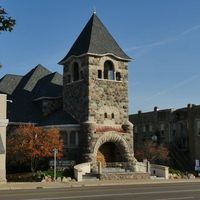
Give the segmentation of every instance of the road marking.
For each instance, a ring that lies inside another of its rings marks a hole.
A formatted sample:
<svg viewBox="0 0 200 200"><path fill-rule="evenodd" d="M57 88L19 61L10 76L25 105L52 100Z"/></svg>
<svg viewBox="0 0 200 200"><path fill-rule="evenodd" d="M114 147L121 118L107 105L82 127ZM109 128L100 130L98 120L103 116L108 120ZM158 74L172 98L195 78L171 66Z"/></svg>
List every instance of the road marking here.
<svg viewBox="0 0 200 200"><path fill-rule="evenodd" d="M179 200L190 199L194 199L194 197L174 197L176 198L172 198L158 199L154 199L157 200Z"/></svg>
<svg viewBox="0 0 200 200"><path fill-rule="evenodd" d="M70 199L80 199L87 198L104 197L108 197L113 196L111 197L118 196L133 196L140 195L157 194L178 193L195 192L200 192L200 190L198 189L195 189L191 190L180 190L164 191L147 192L126 193L122 193L116 194L117 193L103 194L86 195L75 196L55 197L40 198L28 199L25 200L53 200ZM161 199L164 200L173 200L171 197L171 199ZM179 199L184 199L184 197L180 198ZM176 200L178 198L174 199L174 200ZM191 200L191 197L190 198Z"/></svg>

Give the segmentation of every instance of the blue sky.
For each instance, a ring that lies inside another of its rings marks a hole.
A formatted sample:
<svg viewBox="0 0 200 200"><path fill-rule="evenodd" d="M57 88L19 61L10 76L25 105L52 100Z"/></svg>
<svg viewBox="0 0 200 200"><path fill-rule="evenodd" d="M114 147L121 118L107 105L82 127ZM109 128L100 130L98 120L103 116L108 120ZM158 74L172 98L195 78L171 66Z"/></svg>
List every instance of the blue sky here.
<svg viewBox="0 0 200 200"><path fill-rule="evenodd" d="M27 0L0 0L0 5L4 7L8 12L12 16L18 21L15 30L10 33L2 33L0 36L0 62L4 65L0 72L0 77L8 73L15 74L25 74L35 66L40 63L53 71L58 71L62 74L62 67L56 64L67 52L91 16L94 7L96 8L97 14L102 21L126 53L135 60L129 64L129 113L134 113L139 110L146 111L151 111L155 105L161 109L185 107L187 103L200 104L200 12L200 0L194 0L120 0Z"/></svg>

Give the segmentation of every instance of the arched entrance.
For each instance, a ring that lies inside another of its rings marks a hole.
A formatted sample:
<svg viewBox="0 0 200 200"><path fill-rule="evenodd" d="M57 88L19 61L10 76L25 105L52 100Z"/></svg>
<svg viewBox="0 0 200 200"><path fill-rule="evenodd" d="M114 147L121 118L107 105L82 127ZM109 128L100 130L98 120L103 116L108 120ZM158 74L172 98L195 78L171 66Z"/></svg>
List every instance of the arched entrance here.
<svg viewBox="0 0 200 200"><path fill-rule="evenodd" d="M96 158L97 162L101 162L102 166L105 167L106 165L106 163L123 162L125 161L122 156L120 152L118 147L114 143L110 142L105 142L107 143L102 144L99 149L98 149Z"/></svg>
<svg viewBox="0 0 200 200"><path fill-rule="evenodd" d="M123 164L130 162L130 157L131 153L129 147L129 146L122 136L117 133L113 132L105 132L97 141L94 150L94 156L95 160L97 163L100 162L102 166L103 167L107 167L108 165L110 166L121 163Z"/></svg>

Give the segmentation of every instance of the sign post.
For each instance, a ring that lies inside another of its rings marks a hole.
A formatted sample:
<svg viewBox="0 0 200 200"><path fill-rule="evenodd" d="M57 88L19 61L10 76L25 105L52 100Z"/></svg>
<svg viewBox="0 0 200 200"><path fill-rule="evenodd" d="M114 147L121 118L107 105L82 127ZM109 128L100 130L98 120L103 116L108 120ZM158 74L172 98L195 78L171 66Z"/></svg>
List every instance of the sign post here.
<svg viewBox="0 0 200 200"><path fill-rule="evenodd" d="M56 156L58 152L58 149L54 148L53 150L54 156L54 181L56 181Z"/></svg>

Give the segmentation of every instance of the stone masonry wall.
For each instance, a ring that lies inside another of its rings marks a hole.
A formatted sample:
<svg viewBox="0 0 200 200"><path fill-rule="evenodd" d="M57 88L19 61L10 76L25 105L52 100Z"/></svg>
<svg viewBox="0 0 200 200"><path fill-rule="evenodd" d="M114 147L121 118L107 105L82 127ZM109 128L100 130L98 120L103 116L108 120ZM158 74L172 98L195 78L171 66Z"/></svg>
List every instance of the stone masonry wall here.
<svg viewBox="0 0 200 200"><path fill-rule="evenodd" d="M94 121L98 124L110 124L108 125L115 124L122 124L128 120L128 78L127 63L119 61L111 57L105 56L100 58L94 57L90 57L89 60L89 100L90 98L89 105L89 120ZM104 61L110 60L114 65L114 69L115 73L120 71L121 77L121 81L113 80L103 79L98 79L98 70L102 70L102 77L104 70ZM104 117L104 113L107 113L107 118ZM114 116L113 120L111 116L113 112Z"/></svg>
<svg viewBox="0 0 200 200"><path fill-rule="evenodd" d="M69 113L76 119L81 123L82 122L86 121L88 117L88 67L87 58L76 58L78 59L71 60L67 63L66 63L64 67L63 80L63 106L65 111ZM79 64L79 71L82 71L83 75L83 77L79 79L81 80L76 81L72 81L69 83L67 83L67 77L69 74L72 78L73 74L72 67L74 62L80 63Z"/></svg>
<svg viewBox="0 0 200 200"><path fill-rule="evenodd" d="M64 85L63 92L63 101L64 109L80 122L81 126L81 131L79 139L81 143L80 150L83 162L96 162L96 155L95 148L102 141L105 142L114 142L128 162L132 163L134 162L133 141L133 129L132 125L128 120L128 69L127 62L123 62L110 56L105 56L101 57L95 56L85 56L81 58L73 58L66 63L64 67L63 80ZM119 72L121 76L121 80L111 80L103 79L104 69L104 63L108 60L113 63L115 73ZM76 81L68 81L69 75L73 77L73 65L75 61L79 66L79 71L82 75L80 79ZM102 70L102 79L98 78L98 70ZM105 117L105 113L107 113L107 118ZM111 116L113 112L114 117Z"/></svg>

